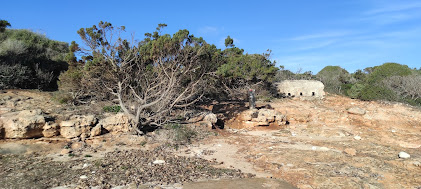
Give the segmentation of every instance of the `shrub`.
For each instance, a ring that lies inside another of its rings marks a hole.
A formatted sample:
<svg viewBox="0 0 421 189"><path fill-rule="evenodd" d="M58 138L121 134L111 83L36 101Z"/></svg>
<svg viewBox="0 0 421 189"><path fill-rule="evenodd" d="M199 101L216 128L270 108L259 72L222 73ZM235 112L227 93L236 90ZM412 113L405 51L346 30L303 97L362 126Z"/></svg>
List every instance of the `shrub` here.
<svg viewBox="0 0 421 189"><path fill-rule="evenodd" d="M365 85L363 84L358 83L353 85L352 86L347 92L347 96L351 97L352 98L357 98L359 97L361 92L365 87Z"/></svg>
<svg viewBox="0 0 421 189"><path fill-rule="evenodd" d="M397 63L384 63L383 65L374 67L372 73L368 75L366 82L369 84L377 84L381 82L385 79L392 76L406 76L411 74L414 72L408 66L399 64Z"/></svg>
<svg viewBox="0 0 421 189"><path fill-rule="evenodd" d="M29 89L52 90L57 90L57 80L60 73L67 69L67 64L64 60L64 57L68 50L68 43L51 40L42 35L26 30L5 30L5 32L0 33L0 64L2 64L0 72L1 82L2 88L20 88ZM12 75L8 72L12 71Z"/></svg>
<svg viewBox="0 0 421 189"><path fill-rule="evenodd" d="M325 91L330 92L328 93L342 94L346 91L349 86L344 86L344 84L349 84L351 79L351 75L344 69L338 66L327 66L324 68L319 72L318 72L316 76L322 81L325 86ZM345 87L345 89L342 88Z"/></svg>
<svg viewBox="0 0 421 189"><path fill-rule="evenodd" d="M194 130L188 126L180 124L172 123L174 124L168 124L164 126L164 130L165 129L169 130L169 138L174 142L177 144L189 144L197 135L198 137L198 132Z"/></svg>
<svg viewBox="0 0 421 189"><path fill-rule="evenodd" d="M121 111L121 107L117 105L115 106L107 106L103 107L103 111L106 112L112 112L117 113Z"/></svg>
<svg viewBox="0 0 421 189"><path fill-rule="evenodd" d="M359 99L368 101L371 100L386 100L393 101L397 99L395 94L390 90L384 87L379 86L367 85L369 86L365 86L361 91L358 97Z"/></svg>

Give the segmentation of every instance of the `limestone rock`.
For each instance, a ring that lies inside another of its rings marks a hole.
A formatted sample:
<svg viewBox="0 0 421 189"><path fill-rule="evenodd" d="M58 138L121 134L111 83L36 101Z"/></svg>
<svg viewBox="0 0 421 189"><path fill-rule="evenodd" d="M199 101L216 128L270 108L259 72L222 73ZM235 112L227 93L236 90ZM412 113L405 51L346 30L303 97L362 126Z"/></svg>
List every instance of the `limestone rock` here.
<svg viewBox="0 0 421 189"><path fill-rule="evenodd" d="M217 115L212 113L210 113L206 115L203 120L204 123L207 127L212 128L214 127L218 120Z"/></svg>
<svg viewBox="0 0 421 189"><path fill-rule="evenodd" d="M366 112L367 111L363 109L358 107L352 107L348 109L348 113L358 115L364 115Z"/></svg>
<svg viewBox="0 0 421 189"><path fill-rule="evenodd" d="M13 138L20 139L29 138L42 137L43 126L45 125L45 119L40 109L34 110L25 110L16 112L12 112L0 115L0 121L3 126L3 132L0 136L2 135L6 138Z"/></svg>
<svg viewBox="0 0 421 189"><path fill-rule="evenodd" d="M79 115L75 115L70 118L70 119L66 121L62 121L60 124L60 133L63 137L67 138L84 137L89 137L91 132L92 127L97 123L97 119L92 115L83 116Z"/></svg>
<svg viewBox="0 0 421 189"><path fill-rule="evenodd" d="M275 123L281 126L286 119L286 117L276 110L263 108L261 109L255 109L243 111L238 117L238 121L239 120L245 123L244 124L252 126L250 127L259 126L267 126L271 124L271 123Z"/></svg>
<svg viewBox="0 0 421 189"><path fill-rule="evenodd" d="M72 152L70 149L62 149L60 153L60 154L65 155L66 155Z"/></svg>
<svg viewBox="0 0 421 189"><path fill-rule="evenodd" d="M98 125L92 128L90 135L92 137L101 135L102 131L102 125L99 125L98 123Z"/></svg>
<svg viewBox="0 0 421 189"><path fill-rule="evenodd" d="M104 129L111 133L116 134L114 133L128 132L130 129L130 122L128 117L123 113L117 113L119 114L112 115L100 120L98 124L99 125Z"/></svg>
<svg viewBox="0 0 421 189"><path fill-rule="evenodd" d="M354 156L356 155L356 150L353 148L346 148L344 151L345 153L349 155Z"/></svg>
<svg viewBox="0 0 421 189"><path fill-rule="evenodd" d="M401 151L398 155L399 158L406 159L410 158L410 155L407 153L402 151L402 153Z"/></svg>
<svg viewBox="0 0 421 189"><path fill-rule="evenodd" d="M247 110L241 113L238 119L242 121L250 121L254 118L257 118L258 116L258 110L256 109L252 109L250 110L251 109Z"/></svg>
<svg viewBox="0 0 421 189"><path fill-rule="evenodd" d="M48 122L44 125L42 133L44 137L49 138L56 136L58 136L60 134L59 131L59 127L57 123L52 122Z"/></svg>
<svg viewBox="0 0 421 189"><path fill-rule="evenodd" d="M166 162L163 160L157 160L153 161L153 164L163 164Z"/></svg>
<svg viewBox="0 0 421 189"><path fill-rule="evenodd" d="M214 124L216 123L218 119L216 114L210 113L206 115L204 119L204 120L209 122L213 124Z"/></svg>
<svg viewBox="0 0 421 189"><path fill-rule="evenodd" d="M0 109L0 114L9 113L7 112L11 112L14 110L12 108L2 107Z"/></svg>
<svg viewBox="0 0 421 189"><path fill-rule="evenodd" d="M259 111L258 109L258 114L257 118L253 118L252 121L259 122L265 122L269 124L270 123L275 121L276 113L276 111L275 110L267 109L260 109Z"/></svg>

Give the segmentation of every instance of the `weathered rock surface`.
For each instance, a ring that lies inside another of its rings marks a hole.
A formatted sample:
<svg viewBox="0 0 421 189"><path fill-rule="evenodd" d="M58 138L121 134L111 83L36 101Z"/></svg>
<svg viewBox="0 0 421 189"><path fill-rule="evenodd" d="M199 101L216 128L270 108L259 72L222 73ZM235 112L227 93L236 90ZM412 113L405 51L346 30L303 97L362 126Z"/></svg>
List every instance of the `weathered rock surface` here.
<svg viewBox="0 0 421 189"><path fill-rule="evenodd" d="M59 125L56 123L52 122L48 122L44 125L42 133L44 137L50 138L56 136L58 136L60 134L59 129Z"/></svg>
<svg viewBox="0 0 421 189"><path fill-rule="evenodd" d="M217 115L212 113L207 114L204 118L204 121L207 126L207 127L212 128L210 127L214 127L218 120Z"/></svg>
<svg viewBox="0 0 421 189"><path fill-rule="evenodd" d="M353 148L346 148L344 151L345 153L349 155L354 156L356 155L356 150Z"/></svg>
<svg viewBox="0 0 421 189"><path fill-rule="evenodd" d="M130 129L130 122L128 117L123 113L119 113L117 114L108 116L105 118L100 120L97 126L98 126L113 134L117 133L128 132Z"/></svg>
<svg viewBox="0 0 421 189"><path fill-rule="evenodd" d="M90 135L90 137L98 136L101 135L102 131L102 125L98 125L100 124L96 125L96 126L92 128Z"/></svg>
<svg viewBox="0 0 421 189"><path fill-rule="evenodd" d="M401 151L398 155L399 158L406 159L410 158L410 155L407 153L402 151L402 153Z"/></svg>
<svg viewBox="0 0 421 189"><path fill-rule="evenodd" d="M348 113L358 115L362 115L366 114L366 110L363 109L358 107L352 107L348 109Z"/></svg>
<svg viewBox="0 0 421 189"><path fill-rule="evenodd" d="M244 122L251 127L258 126L267 126L271 124L271 123L275 123L279 125L282 125L285 120L285 116L281 114L281 113L275 110L263 108L264 109L255 109L243 111L238 117L237 119Z"/></svg>
<svg viewBox="0 0 421 189"><path fill-rule="evenodd" d="M83 116L79 115L75 115L70 118L70 119L66 121L62 121L60 124L60 133L63 137L68 138L83 137L85 138L90 136L92 127L97 123L97 118L96 118L92 115Z"/></svg>
<svg viewBox="0 0 421 189"><path fill-rule="evenodd" d="M5 138L13 138L20 139L29 138L42 137L43 126L45 125L45 119L40 108L35 110L26 110L15 112L11 112L0 115L0 130L0 136L3 136Z"/></svg>

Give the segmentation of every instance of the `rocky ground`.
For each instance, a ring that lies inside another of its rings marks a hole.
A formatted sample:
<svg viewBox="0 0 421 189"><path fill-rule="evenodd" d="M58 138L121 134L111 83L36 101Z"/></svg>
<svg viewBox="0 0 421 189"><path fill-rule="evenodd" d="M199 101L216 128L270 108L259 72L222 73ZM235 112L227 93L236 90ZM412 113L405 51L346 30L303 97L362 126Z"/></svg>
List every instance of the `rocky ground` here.
<svg viewBox="0 0 421 189"><path fill-rule="evenodd" d="M299 188L421 188L421 113L419 109L396 103L365 102L337 96L328 96L322 100L296 100L284 99L270 104L274 109L287 115L289 125L274 127L248 127L249 123L241 120L241 115L226 123L235 129L228 129L225 136L217 137L212 140L203 141L195 146L190 146L185 150L194 152L204 158L225 162L224 164L237 169L248 170L258 176L262 176L283 179ZM410 158L398 157L400 152L404 152L410 155ZM212 155L203 155L207 151L211 151Z"/></svg>
<svg viewBox="0 0 421 189"><path fill-rule="evenodd" d="M128 133L112 132L98 136L69 138L59 136L20 140L14 139L0 140L0 188L45 188L63 186L70 188L109 188L113 187L128 188L156 187L163 188L339 188L421 188L421 113L420 109L397 103L375 102L365 102L328 94L323 100L278 99L268 104L259 102L260 111L244 111L248 108L242 104L226 104L209 106L208 109L224 120L224 129L209 130L206 126L199 124L187 132L164 130L143 136L138 136ZM49 94L27 91L10 91L0 94L0 99L4 99L0 105L0 116L7 112L15 112L36 107L47 115L65 120L74 115L88 110L61 105L54 101ZM199 140L189 140L191 131L204 134ZM178 140L183 140L185 145L180 145Z"/></svg>

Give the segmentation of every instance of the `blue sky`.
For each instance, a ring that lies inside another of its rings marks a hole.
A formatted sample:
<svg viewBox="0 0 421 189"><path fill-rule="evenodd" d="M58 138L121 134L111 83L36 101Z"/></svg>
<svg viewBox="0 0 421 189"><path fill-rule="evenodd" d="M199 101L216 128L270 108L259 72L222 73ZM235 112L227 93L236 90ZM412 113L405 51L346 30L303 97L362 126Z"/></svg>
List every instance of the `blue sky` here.
<svg viewBox="0 0 421 189"><path fill-rule="evenodd" d="M223 41L229 34L234 40L234 44L249 53L264 53L268 48L272 50L272 60L294 72L299 70L317 72L327 65L338 65L352 72L358 69L379 65L385 62L396 62L407 65L412 68L421 68L421 1L395 0L354 0L350 1L340 0L318 0L246 1L221 1L217 0L209 1L106 1L81 1L77 0L69 1L32 1L10 0L1 2L0 19L8 20L14 29L29 29L43 34L52 39L69 42L74 41L81 42L76 32L80 27L89 27L101 21L108 21L116 25L124 25L128 33L135 33L136 39L143 39L143 33L154 31L158 23L165 23L169 25L163 32L173 33L181 29L187 29L196 36L201 36L209 43L215 44L220 48L224 48Z"/></svg>

